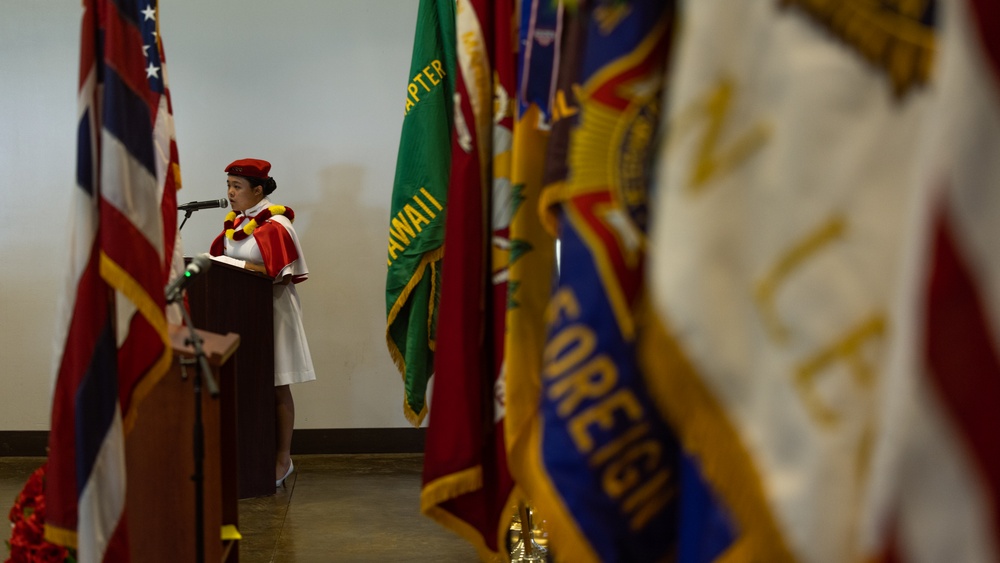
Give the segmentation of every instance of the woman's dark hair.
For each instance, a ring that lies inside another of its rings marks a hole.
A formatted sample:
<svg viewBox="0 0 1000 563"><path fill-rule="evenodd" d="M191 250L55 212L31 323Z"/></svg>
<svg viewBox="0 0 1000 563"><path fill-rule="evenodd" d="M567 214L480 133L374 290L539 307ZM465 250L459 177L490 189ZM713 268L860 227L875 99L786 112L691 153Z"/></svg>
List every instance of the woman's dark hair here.
<svg viewBox="0 0 1000 563"><path fill-rule="evenodd" d="M265 179L260 178L235 175L248 181L251 189L257 186L261 186L264 194L266 197L276 190L276 183L272 176Z"/></svg>

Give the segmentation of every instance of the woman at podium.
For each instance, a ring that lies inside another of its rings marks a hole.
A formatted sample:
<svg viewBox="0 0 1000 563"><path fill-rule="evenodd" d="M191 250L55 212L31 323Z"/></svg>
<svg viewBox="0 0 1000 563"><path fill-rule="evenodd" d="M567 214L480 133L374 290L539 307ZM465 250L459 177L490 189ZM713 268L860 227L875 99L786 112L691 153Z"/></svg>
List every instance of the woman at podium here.
<svg viewBox="0 0 1000 563"><path fill-rule="evenodd" d="M273 295L276 431L275 477L278 488L295 469L289 454L294 424L294 405L290 384L313 381L316 377L301 317L301 305L294 285L307 280L308 270L299 240L292 225L294 214L292 209L272 203L267 197L276 189L276 182L269 174L271 166L269 162L257 159L239 159L227 165L227 196L232 211L227 215L223 232L213 241L210 252L214 256L224 255L243 262L243 267L274 278ZM253 322L253 316L249 315L246 322Z"/></svg>

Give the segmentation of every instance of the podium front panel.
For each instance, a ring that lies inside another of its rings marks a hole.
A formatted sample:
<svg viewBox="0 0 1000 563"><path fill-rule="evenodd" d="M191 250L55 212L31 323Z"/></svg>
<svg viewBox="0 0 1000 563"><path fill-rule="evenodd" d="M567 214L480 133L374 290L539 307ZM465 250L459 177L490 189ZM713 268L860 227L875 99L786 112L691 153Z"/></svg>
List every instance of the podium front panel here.
<svg viewBox="0 0 1000 563"><path fill-rule="evenodd" d="M198 328L220 333L236 332L240 337L240 345L235 354L235 405L222 404L223 420L227 419L227 408L236 408L237 435L236 454L238 458L239 498L250 498L275 494L274 471L276 442L274 384L273 280L264 275L214 261L211 267L189 285L187 295L193 324Z"/></svg>
<svg viewBox="0 0 1000 563"><path fill-rule="evenodd" d="M196 470L195 441L195 394L193 389L194 366L182 367L175 359L172 367L152 389L139 406L136 422L126 438L127 510L129 541L132 560L148 563L196 562L197 510L202 512L204 561L220 561L222 552L219 531L223 523L236 524L235 516L223 517L236 509L236 498L227 499L224 490L225 473L220 463L220 404L203 389L200 397L204 457L201 461L203 494L202 505L198 507L195 482L191 479Z"/></svg>

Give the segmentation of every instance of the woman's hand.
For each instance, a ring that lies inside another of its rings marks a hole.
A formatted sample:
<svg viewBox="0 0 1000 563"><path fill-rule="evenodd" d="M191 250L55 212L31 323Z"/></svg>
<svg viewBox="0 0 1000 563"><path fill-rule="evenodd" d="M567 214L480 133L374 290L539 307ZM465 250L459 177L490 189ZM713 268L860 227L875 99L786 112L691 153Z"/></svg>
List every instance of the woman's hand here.
<svg viewBox="0 0 1000 563"><path fill-rule="evenodd" d="M265 266L262 264L258 264L247 261L244 265L244 268L250 270L257 272L262 273L266 275L267 273Z"/></svg>
<svg viewBox="0 0 1000 563"><path fill-rule="evenodd" d="M257 264L249 262L245 262L244 267L246 269L268 275L265 266L262 264ZM291 282L292 276L290 275L286 275L281 278L275 278L274 283L277 284L286 285Z"/></svg>

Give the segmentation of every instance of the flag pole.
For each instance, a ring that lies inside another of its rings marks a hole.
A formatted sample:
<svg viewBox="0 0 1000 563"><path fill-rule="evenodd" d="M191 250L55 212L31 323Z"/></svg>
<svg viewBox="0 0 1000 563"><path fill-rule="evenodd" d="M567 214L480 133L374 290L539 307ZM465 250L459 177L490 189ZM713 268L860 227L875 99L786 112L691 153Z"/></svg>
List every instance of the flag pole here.
<svg viewBox="0 0 1000 563"><path fill-rule="evenodd" d="M523 550L523 556L520 560L530 561L534 560L533 538L531 517L529 508L522 500L518 505L518 509L521 521L521 534Z"/></svg>

